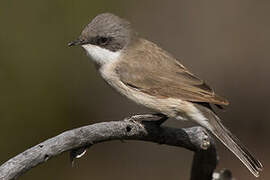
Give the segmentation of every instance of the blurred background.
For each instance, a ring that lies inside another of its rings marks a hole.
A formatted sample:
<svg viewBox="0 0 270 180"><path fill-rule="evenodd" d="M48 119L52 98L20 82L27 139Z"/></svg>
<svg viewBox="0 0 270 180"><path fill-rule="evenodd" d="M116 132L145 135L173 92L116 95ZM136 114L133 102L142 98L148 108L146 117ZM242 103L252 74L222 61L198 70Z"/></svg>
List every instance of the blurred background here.
<svg viewBox="0 0 270 180"><path fill-rule="evenodd" d="M99 76L93 64L81 48L68 48L67 43L76 38L84 27L96 15L103 12L112 12L131 21L135 29L144 37L157 43L176 57L193 72L203 78L215 89L217 93L226 97L230 100L231 104L224 112L218 112L224 123L264 164L265 170L261 174L260 179L270 179L270 173L268 169L270 165L269 147L270 123L269 97L270 60L270 26L269 15L270 1L238 0L217 1L213 0L199 1L176 0L172 1L153 0L139 1L71 0L28 0L24 1L7 0L1 1L0 12L1 29L0 34L0 80L1 84L0 93L0 139L1 145L0 164L4 162L15 155L36 144L67 130L98 122L122 119L129 115L150 112L130 102L110 89ZM170 179L188 179L192 160L192 152L179 148L142 142L128 141L124 143L114 141L93 146L83 158L79 160L77 167L71 168L68 152L31 170L21 177L22 180L63 179L69 180L82 179L94 179L98 180L115 179L153 179L157 180ZM254 178L235 156L219 143L218 148L220 159L218 169L229 168L237 179L250 180ZM195 124L170 120L165 124L169 126L182 127Z"/></svg>

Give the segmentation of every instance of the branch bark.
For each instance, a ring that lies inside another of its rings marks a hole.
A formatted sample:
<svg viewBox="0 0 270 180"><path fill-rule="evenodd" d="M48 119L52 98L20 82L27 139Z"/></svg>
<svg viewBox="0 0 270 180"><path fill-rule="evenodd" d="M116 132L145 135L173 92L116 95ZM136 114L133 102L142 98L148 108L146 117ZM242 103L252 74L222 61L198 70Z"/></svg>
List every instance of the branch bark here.
<svg viewBox="0 0 270 180"><path fill-rule="evenodd" d="M25 151L9 160L0 166L0 180L7 180L17 178L27 171L39 164L43 163L55 156L67 151L71 151L71 154L80 150L85 149L95 144L107 141L116 140L139 140L181 147L185 148L194 152L193 162L191 172L191 180L213 180L230 180L231 178L230 172L226 171L213 174L217 164L217 155L214 141L205 130L201 127L182 128L180 129L164 126L160 126L161 123L160 116L154 115L136 115L126 119L123 121L115 121L99 123L67 131L59 135L45 141Z"/></svg>

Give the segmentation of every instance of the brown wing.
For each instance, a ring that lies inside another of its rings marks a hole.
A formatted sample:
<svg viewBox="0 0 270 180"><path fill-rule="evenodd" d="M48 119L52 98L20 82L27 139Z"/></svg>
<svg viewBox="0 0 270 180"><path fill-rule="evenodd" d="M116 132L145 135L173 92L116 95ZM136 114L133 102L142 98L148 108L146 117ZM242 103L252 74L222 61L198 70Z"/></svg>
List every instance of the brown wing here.
<svg viewBox="0 0 270 180"><path fill-rule="evenodd" d="M161 98L178 98L184 100L195 102L204 102L211 103L219 105L228 105L229 103L226 99L215 94L212 88L209 87L205 82L201 80L190 72L169 54L156 46L156 45L150 42L145 40L141 40L141 46L136 46L136 51L130 52L126 54L130 57L128 59L124 56L122 61L116 69L120 77L120 80L125 84L142 92ZM132 59L132 63L128 62ZM151 52L146 50L151 49Z"/></svg>

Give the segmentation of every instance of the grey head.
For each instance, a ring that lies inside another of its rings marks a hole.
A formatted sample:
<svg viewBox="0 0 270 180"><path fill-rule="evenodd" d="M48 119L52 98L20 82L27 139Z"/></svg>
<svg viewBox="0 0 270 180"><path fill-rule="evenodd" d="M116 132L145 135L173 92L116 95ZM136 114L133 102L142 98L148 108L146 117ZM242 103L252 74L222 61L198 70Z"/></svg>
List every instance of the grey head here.
<svg viewBox="0 0 270 180"><path fill-rule="evenodd" d="M68 44L69 46L90 44L101 47L111 51L114 52L121 50L129 44L132 38L135 34L133 31L129 22L113 14L109 13L103 13L98 15L86 26L77 40L73 41Z"/></svg>

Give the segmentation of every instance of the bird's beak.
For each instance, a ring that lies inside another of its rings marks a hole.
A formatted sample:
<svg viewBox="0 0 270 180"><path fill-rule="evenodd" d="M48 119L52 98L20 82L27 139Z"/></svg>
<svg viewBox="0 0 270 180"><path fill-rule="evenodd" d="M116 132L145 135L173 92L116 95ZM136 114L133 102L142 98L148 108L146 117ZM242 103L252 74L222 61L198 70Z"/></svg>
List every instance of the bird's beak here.
<svg viewBox="0 0 270 180"><path fill-rule="evenodd" d="M83 45L84 43L85 42L81 39L79 38L75 40L68 43L69 48L70 47L72 46Z"/></svg>

